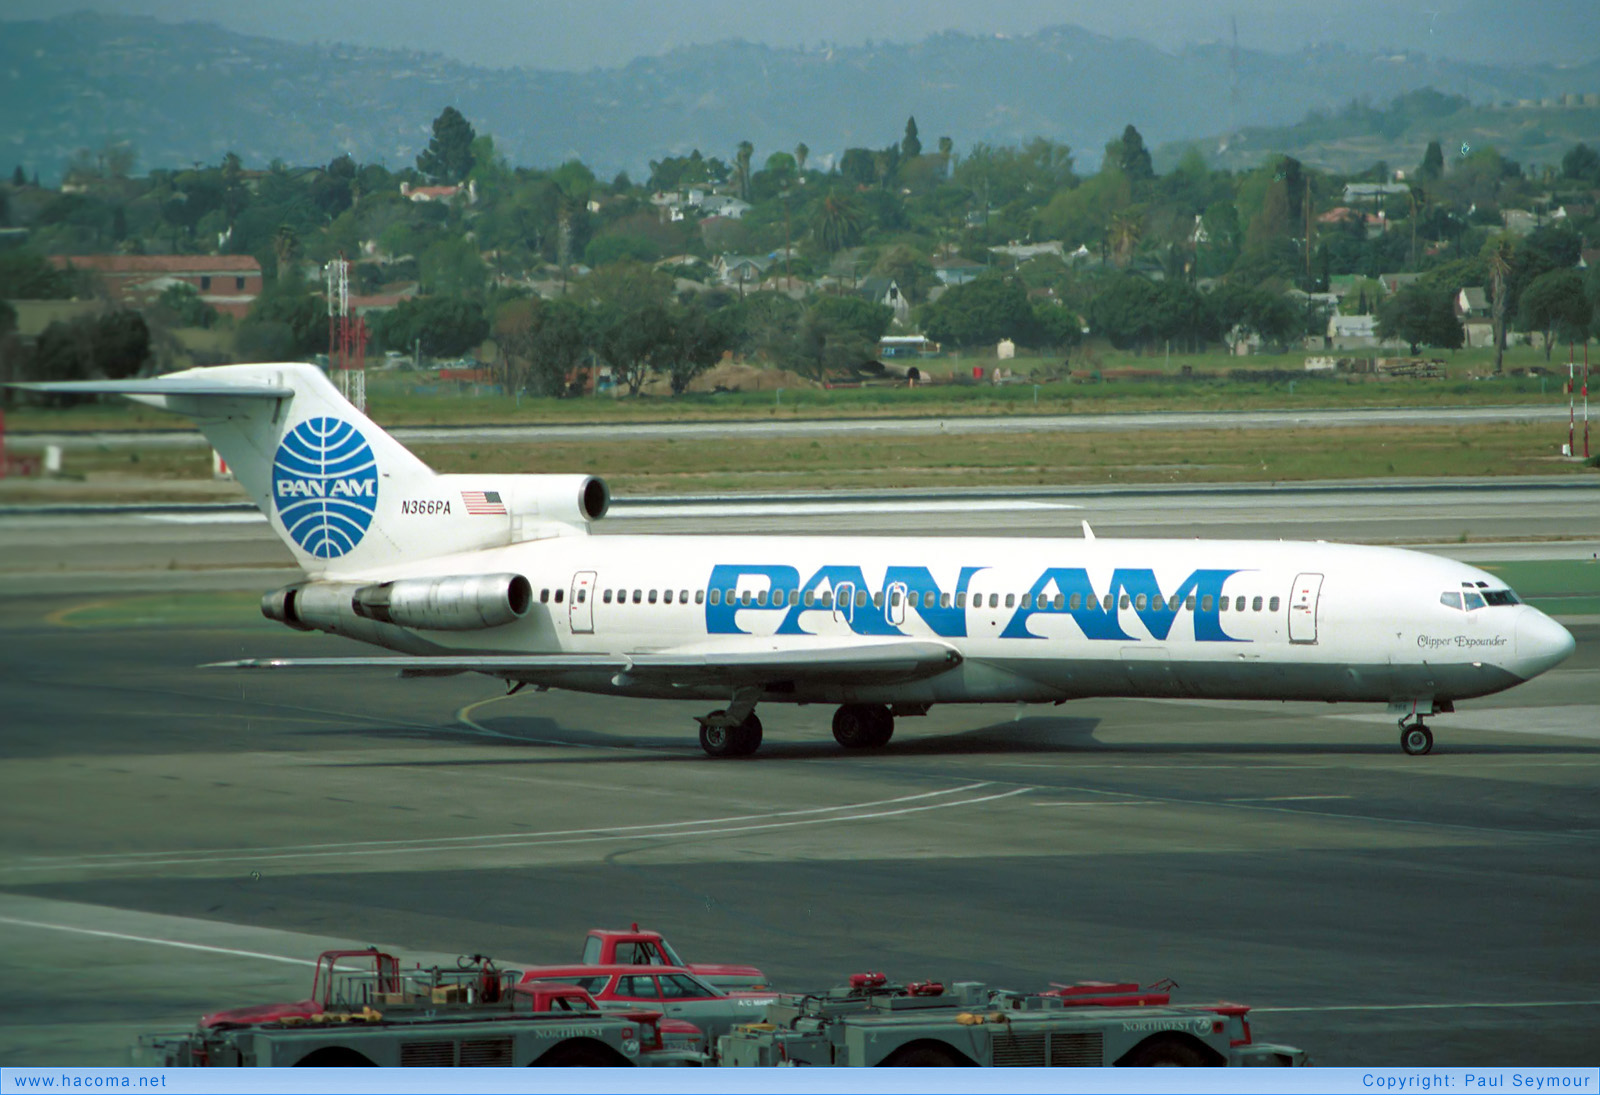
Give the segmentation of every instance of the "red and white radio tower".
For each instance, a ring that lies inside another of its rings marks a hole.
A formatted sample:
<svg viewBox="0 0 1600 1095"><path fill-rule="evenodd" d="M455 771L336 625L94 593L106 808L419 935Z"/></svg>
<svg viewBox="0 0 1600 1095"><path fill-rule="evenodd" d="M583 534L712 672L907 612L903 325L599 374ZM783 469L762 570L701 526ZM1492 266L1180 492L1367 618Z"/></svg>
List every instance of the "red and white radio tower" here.
<svg viewBox="0 0 1600 1095"><path fill-rule="evenodd" d="M349 262L341 251L338 258L329 262L326 267L329 314L329 361L342 393L359 410L365 410L365 345L368 337L363 317L350 315Z"/></svg>

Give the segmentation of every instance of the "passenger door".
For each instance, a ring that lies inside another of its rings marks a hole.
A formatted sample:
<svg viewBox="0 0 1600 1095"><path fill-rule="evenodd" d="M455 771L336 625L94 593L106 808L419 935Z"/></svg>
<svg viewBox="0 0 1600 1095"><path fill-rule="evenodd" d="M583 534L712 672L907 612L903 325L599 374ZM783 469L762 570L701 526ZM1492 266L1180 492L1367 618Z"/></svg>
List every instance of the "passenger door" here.
<svg viewBox="0 0 1600 1095"><path fill-rule="evenodd" d="M594 629L593 624L593 596L596 576L596 572L584 571L575 575L570 592L569 609L570 628L573 633L592 633Z"/></svg>
<svg viewBox="0 0 1600 1095"><path fill-rule="evenodd" d="M1314 573L1301 573L1295 580L1289 600L1289 637L1292 644L1314 644L1318 642L1317 613L1323 575Z"/></svg>

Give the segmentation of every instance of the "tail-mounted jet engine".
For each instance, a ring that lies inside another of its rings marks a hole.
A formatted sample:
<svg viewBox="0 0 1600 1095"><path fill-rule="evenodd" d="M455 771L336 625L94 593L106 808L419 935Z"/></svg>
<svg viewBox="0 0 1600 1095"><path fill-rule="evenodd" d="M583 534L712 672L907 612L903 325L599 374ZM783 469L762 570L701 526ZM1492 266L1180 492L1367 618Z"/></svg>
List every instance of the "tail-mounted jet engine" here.
<svg viewBox="0 0 1600 1095"><path fill-rule="evenodd" d="M370 629L354 618L406 628L430 630L467 631L503 626L525 616L533 603L532 587L527 578L516 573L405 579L376 584L318 583L292 586L269 593L262 600L263 615L299 630L326 630L340 635Z"/></svg>

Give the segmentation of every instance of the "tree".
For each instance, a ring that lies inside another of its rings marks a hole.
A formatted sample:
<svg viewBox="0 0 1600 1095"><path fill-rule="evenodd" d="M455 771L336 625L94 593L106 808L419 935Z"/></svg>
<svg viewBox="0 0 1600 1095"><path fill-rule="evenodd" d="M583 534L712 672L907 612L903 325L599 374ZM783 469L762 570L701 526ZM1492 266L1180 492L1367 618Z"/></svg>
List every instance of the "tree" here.
<svg viewBox="0 0 1600 1095"><path fill-rule="evenodd" d="M908 117L903 138L900 145L901 157L906 160L913 159L921 155L922 147L918 134L918 129L913 115Z"/></svg>
<svg viewBox="0 0 1600 1095"><path fill-rule="evenodd" d="M832 193L823 198L817 205L814 226L818 242L825 251L831 254L855 244L861 234L862 214L859 206L848 194Z"/></svg>
<svg viewBox="0 0 1600 1095"><path fill-rule="evenodd" d="M664 304L651 302L633 306L607 303L591 316L591 343L597 354L609 363L617 380L626 385L630 396L637 396L650 372L665 366L670 356L669 346L673 337L671 319Z"/></svg>
<svg viewBox="0 0 1600 1095"><path fill-rule="evenodd" d="M452 106L447 106L433 122L433 135L428 146L416 159L417 167L425 175L446 184L454 184L465 180L474 165L473 148L476 133L464 116Z"/></svg>
<svg viewBox="0 0 1600 1095"><path fill-rule="evenodd" d="M280 278L258 297L245 320L240 323L235 339L235 347L243 356L249 348L258 351L273 349L277 358L328 351L328 312L326 302L310 293L306 285L296 279ZM281 325L289 331L287 347L283 347L280 333L276 331L264 332L254 329L266 325Z"/></svg>
<svg viewBox="0 0 1600 1095"><path fill-rule="evenodd" d="M71 299L74 294L76 280L70 270L57 269L42 255L25 247L0 252L0 298L12 300L57 299Z"/></svg>
<svg viewBox="0 0 1600 1095"><path fill-rule="evenodd" d="M26 186L26 177L22 166L18 163L14 169L12 180L12 186L19 188Z"/></svg>
<svg viewBox="0 0 1600 1095"><path fill-rule="evenodd" d="M469 240L458 236L447 236L432 243L417 257L421 286L424 292L449 296L477 297L481 295L488 275L488 270L480 258L477 247Z"/></svg>
<svg viewBox="0 0 1600 1095"><path fill-rule="evenodd" d="M1514 256L1513 245L1509 239L1503 238L1494 244L1486 259L1486 265L1490 280L1493 327L1493 335L1495 346L1495 374L1503 373L1503 356L1505 344L1505 316L1507 309L1507 285Z"/></svg>
<svg viewBox="0 0 1600 1095"><path fill-rule="evenodd" d="M721 313L709 311L696 299L670 315L669 337L662 356L673 395L681 395L693 379L717 363L732 341L732 334L727 318Z"/></svg>
<svg viewBox="0 0 1600 1095"><path fill-rule="evenodd" d="M1463 327L1454 314L1452 294L1446 289L1412 283L1380 305L1377 312L1377 332L1382 339L1399 339L1409 343L1411 354L1417 354L1421 343L1444 349L1458 349L1463 343Z"/></svg>
<svg viewBox="0 0 1600 1095"><path fill-rule="evenodd" d="M1522 294L1519 315L1520 326L1527 331L1538 331L1543 334L1546 360L1550 360L1553 341L1556 336L1572 341L1585 340L1593 312L1581 277L1576 270L1562 269L1548 272L1535 279Z"/></svg>
<svg viewBox="0 0 1600 1095"><path fill-rule="evenodd" d="M97 316L81 316L73 320L52 322L40 335L34 352L30 373L37 380L121 379L136 375L149 361L151 344L150 331L142 316L130 310L117 310Z"/></svg>
<svg viewBox="0 0 1600 1095"><path fill-rule="evenodd" d="M496 315L493 328L505 389L510 392L530 391L538 395L558 397L568 392L567 379L585 352L584 308L569 299L543 301L536 298L521 298L502 305Z"/></svg>
<svg viewBox="0 0 1600 1095"><path fill-rule="evenodd" d="M1270 290L1230 283L1212 293L1209 302L1216 320L1216 329L1221 335L1247 338L1253 335L1270 345L1282 347L1298 337L1303 327L1303 315L1286 297Z"/></svg>
<svg viewBox="0 0 1600 1095"><path fill-rule="evenodd" d="M809 156L810 150L808 146L805 142L799 142L794 151L794 155L797 166L797 170L803 174L806 162Z"/></svg>
<svg viewBox="0 0 1600 1095"><path fill-rule="evenodd" d="M1130 180L1139 181L1152 179L1154 174L1151 156L1144 143L1141 135L1133 125L1129 124L1125 128L1119 143L1115 146L1117 150L1116 162L1119 168Z"/></svg>
<svg viewBox="0 0 1600 1095"><path fill-rule="evenodd" d="M876 342L892 320L892 312L889 308L852 296L823 296L802 316L788 360L801 372L819 381L832 374L853 370L876 356Z"/></svg>
<svg viewBox="0 0 1600 1095"><path fill-rule="evenodd" d="M170 326L194 328L210 328L218 318L218 313L202 300L197 290L189 283L176 283L164 289L157 301L156 313L161 320Z"/></svg>
<svg viewBox="0 0 1600 1095"><path fill-rule="evenodd" d="M1034 333L1032 312L1023 283L1017 280L987 274L965 284L950 287L939 299L926 307L923 326L926 334L937 341L962 346L997 342L1004 337L1026 342Z"/></svg>
<svg viewBox="0 0 1600 1095"><path fill-rule="evenodd" d="M1440 143L1436 140L1428 142L1418 173L1419 177L1429 181L1436 180L1443 175L1443 155Z"/></svg>
<svg viewBox="0 0 1600 1095"><path fill-rule="evenodd" d="M1120 267L1125 267L1137 246L1143 232L1142 217L1136 209L1131 208L1114 214L1108 227L1106 237L1116 264Z"/></svg>
<svg viewBox="0 0 1600 1095"><path fill-rule="evenodd" d="M1562 158L1562 173L1564 177L1595 185L1600 185L1600 155L1584 143L1580 142L1567 152Z"/></svg>
<svg viewBox="0 0 1600 1095"><path fill-rule="evenodd" d="M1155 283L1135 274L1122 274L1115 278L1091 303L1090 322L1092 333L1104 336L1118 349L1143 349L1156 340L1158 330L1160 293Z"/></svg>
<svg viewBox="0 0 1600 1095"><path fill-rule="evenodd" d="M863 148L847 148L839 161L839 172L845 179L858 186L869 186L876 180L876 163L874 154L871 150Z"/></svg>
<svg viewBox="0 0 1600 1095"><path fill-rule="evenodd" d="M930 263L920 255L903 245L896 245L885 252L873 267L873 273L892 278L913 307L925 300L928 293L938 281Z"/></svg>
<svg viewBox="0 0 1600 1095"><path fill-rule="evenodd" d="M379 339L384 349L409 352L420 342L423 353L436 357L457 357L474 349L487 337L489 325L481 304L476 301L455 296L418 296L402 300L396 308L383 317L378 327Z"/></svg>
<svg viewBox="0 0 1600 1095"><path fill-rule="evenodd" d="M740 197L747 201L750 197L751 163L753 152L753 144L746 139L738 143L736 158L736 168Z"/></svg>
<svg viewBox="0 0 1600 1095"><path fill-rule="evenodd" d="M276 264L277 276L281 279L290 278L294 258L300 250L300 242L298 233L292 225L285 223L279 225L273 235L272 249Z"/></svg>

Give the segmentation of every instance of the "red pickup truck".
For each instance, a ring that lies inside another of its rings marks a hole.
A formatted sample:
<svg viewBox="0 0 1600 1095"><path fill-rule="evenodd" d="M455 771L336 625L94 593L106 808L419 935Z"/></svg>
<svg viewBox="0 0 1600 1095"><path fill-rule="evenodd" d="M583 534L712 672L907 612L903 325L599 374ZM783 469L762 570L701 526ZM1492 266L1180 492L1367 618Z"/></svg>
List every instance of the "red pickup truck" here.
<svg viewBox="0 0 1600 1095"><path fill-rule="evenodd" d="M648 965L673 967L687 970L714 987L725 991L764 990L771 986L761 969L745 965L694 963L685 962L657 931L641 930L635 922L628 930L593 929L589 932L584 945L581 961L584 965Z"/></svg>

